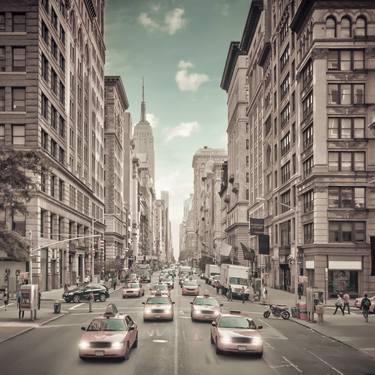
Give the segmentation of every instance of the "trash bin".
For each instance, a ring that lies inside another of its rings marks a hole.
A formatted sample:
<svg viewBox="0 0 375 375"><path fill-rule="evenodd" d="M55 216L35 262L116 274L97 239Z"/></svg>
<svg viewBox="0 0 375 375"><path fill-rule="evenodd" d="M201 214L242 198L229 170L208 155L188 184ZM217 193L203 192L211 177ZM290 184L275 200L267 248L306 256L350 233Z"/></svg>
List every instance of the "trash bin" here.
<svg viewBox="0 0 375 375"><path fill-rule="evenodd" d="M299 309L300 313L299 315L299 319L307 321L308 320L307 317L307 304L305 303L299 303Z"/></svg>
<svg viewBox="0 0 375 375"><path fill-rule="evenodd" d="M54 304L54 312L55 314L59 314L61 311L61 303L58 301L57 300Z"/></svg>

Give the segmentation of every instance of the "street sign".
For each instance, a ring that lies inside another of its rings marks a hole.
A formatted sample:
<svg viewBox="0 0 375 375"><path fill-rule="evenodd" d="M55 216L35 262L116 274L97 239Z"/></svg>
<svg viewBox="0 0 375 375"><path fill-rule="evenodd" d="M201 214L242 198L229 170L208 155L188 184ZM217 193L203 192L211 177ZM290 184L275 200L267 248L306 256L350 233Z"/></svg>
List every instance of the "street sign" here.
<svg viewBox="0 0 375 375"><path fill-rule="evenodd" d="M252 218L251 217L249 222L250 224L250 235L259 235L264 233L264 219Z"/></svg>

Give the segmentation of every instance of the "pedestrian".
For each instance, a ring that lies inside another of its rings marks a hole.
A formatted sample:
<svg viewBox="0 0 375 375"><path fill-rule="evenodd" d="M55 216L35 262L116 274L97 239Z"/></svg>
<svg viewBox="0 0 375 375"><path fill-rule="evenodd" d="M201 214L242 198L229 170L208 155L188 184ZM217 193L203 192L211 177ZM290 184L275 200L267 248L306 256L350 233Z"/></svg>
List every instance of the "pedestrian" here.
<svg viewBox="0 0 375 375"><path fill-rule="evenodd" d="M94 296L93 292L90 292L89 297L89 311L91 314L92 310L92 305L94 300Z"/></svg>
<svg viewBox="0 0 375 375"><path fill-rule="evenodd" d="M227 292L227 295L228 301L232 301L232 289L230 284Z"/></svg>
<svg viewBox="0 0 375 375"><path fill-rule="evenodd" d="M336 308L333 314L334 316L339 308L344 316L343 301L343 300L341 296L339 295L341 294L337 294L337 299L335 303L335 306Z"/></svg>
<svg viewBox="0 0 375 375"><path fill-rule="evenodd" d="M244 305L245 301L245 288L246 287L242 286L241 291L241 296L242 302Z"/></svg>
<svg viewBox="0 0 375 375"><path fill-rule="evenodd" d="M68 286L65 282L64 287L64 293L67 293L69 290Z"/></svg>
<svg viewBox="0 0 375 375"><path fill-rule="evenodd" d="M4 296L4 310L7 311L7 307L9 302L9 294L7 289L5 289Z"/></svg>
<svg viewBox="0 0 375 375"><path fill-rule="evenodd" d="M24 310L21 309L21 304L22 294L20 290L17 293L17 304L19 315L19 319L24 318Z"/></svg>
<svg viewBox="0 0 375 375"><path fill-rule="evenodd" d="M16 299L17 309L19 309L21 300L21 293L20 289L19 289L16 294Z"/></svg>
<svg viewBox="0 0 375 375"><path fill-rule="evenodd" d="M343 296L343 303L344 301L343 309L345 313L345 311L346 307L349 315L350 313L350 297L348 293L346 292Z"/></svg>
<svg viewBox="0 0 375 375"><path fill-rule="evenodd" d="M304 284L300 283L298 285L298 299L300 300L303 294L303 285Z"/></svg>
<svg viewBox="0 0 375 375"><path fill-rule="evenodd" d="M41 302L41 293L42 292L38 291L38 310L40 310Z"/></svg>
<svg viewBox="0 0 375 375"><path fill-rule="evenodd" d="M113 289L116 290L117 282L117 278L115 277L113 281Z"/></svg>
<svg viewBox="0 0 375 375"><path fill-rule="evenodd" d="M365 294L363 300L362 298L361 305L362 313L364 317L366 322L368 322L369 309L371 305L371 301L368 297L367 294Z"/></svg>
<svg viewBox="0 0 375 375"><path fill-rule="evenodd" d="M268 291L265 285L263 288L263 298L266 302L267 301Z"/></svg>
<svg viewBox="0 0 375 375"><path fill-rule="evenodd" d="M216 283L216 291L218 296L219 292L220 286L219 288L219 283Z"/></svg>

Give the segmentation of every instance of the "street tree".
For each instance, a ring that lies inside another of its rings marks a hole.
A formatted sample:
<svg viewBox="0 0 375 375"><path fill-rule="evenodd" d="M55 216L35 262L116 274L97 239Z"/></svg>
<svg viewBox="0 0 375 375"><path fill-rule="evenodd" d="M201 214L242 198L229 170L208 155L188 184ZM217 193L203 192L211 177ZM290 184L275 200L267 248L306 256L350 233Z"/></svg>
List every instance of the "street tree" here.
<svg viewBox="0 0 375 375"><path fill-rule="evenodd" d="M10 149L6 147L0 147L0 212L5 220L0 220L0 253L5 254L6 258L17 260L25 259L27 252L28 244L26 240L10 226L6 225L7 221L6 218L19 213L27 215L27 202L29 202L37 188L36 177L42 173L42 160L39 154L34 151L21 151Z"/></svg>

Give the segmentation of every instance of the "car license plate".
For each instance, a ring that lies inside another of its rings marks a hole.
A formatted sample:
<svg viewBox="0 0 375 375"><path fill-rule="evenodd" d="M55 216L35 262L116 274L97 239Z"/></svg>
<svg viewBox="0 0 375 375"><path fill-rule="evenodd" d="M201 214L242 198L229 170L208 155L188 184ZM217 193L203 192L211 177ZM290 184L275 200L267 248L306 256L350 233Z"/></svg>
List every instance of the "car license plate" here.
<svg viewBox="0 0 375 375"><path fill-rule="evenodd" d="M104 351L96 351L95 353L96 357L103 357L104 355Z"/></svg>
<svg viewBox="0 0 375 375"><path fill-rule="evenodd" d="M247 347L245 346L238 346L238 350L241 351L246 351L247 349Z"/></svg>

